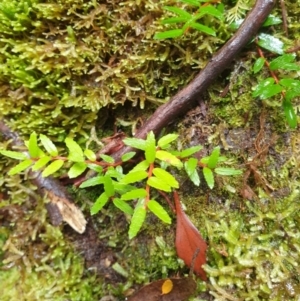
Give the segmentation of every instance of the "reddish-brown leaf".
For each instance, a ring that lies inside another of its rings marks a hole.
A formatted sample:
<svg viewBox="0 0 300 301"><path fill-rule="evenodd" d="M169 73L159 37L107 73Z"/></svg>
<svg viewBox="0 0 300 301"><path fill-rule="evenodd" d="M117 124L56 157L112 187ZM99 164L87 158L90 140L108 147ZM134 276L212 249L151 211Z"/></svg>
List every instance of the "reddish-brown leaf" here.
<svg viewBox="0 0 300 301"><path fill-rule="evenodd" d="M183 211L181 206L177 192L175 190L174 194L175 206L177 215L176 238L175 243L178 257L182 259L188 267L189 266L194 265L194 272L203 280L207 280L206 274L202 267L202 265L206 263L206 253L207 245L199 232L186 215Z"/></svg>

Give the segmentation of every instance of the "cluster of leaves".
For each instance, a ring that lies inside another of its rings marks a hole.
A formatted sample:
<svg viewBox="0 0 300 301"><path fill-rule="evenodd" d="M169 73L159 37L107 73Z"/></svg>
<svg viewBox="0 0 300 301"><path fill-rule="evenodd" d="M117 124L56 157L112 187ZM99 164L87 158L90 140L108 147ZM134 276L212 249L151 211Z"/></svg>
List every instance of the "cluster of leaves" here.
<svg viewBox="0 0 300 301"><path fill-rule="evenodd" d="M149 189L168 192L179 188L179 183L169 170L173 168L184 169L191 180L195 185L200 186L200 179L197 168L201 167L207 185L212 189L214 185L214 173L222 175L238 175L242 171L224 167L216 167L218 163L226 161L225 157L220 156L220 147L215 148L210 155L199 160L190 156L201 150L202 146L194 146L179 152L171 150L171 143L178 138L178 134L169 134L156 141L153 131L149 133L146 140L135 138L127 138L123 140L125 144L144 152L144 160L136 164L130 171L125 174L122 165L133 158L136 153L130 152L123 155L120 162L115 162L114 158L105 154L100 155L102 161L97 161L96 153L89 149L83 149L72 138L66 138L65 142L69 152L67 157L59 156L57 148L49 138L43 134L39 135L39 140L45 149L46 153L39 147L37 134L33 132L26 144L29 154L14 151L0 150L0 154L22 161L9 171L10 176L19 173L30 167L34 171L43 169L42 176L46 177L60 170L65 162L72 163L67 173L70 178L78 177L88 168L95 171L98 175L83 182L79 187L84 188L103 184L103 191L96 200L91 209L91 214L96 214L110 201L125 214L132 215L129 231L129 237L133 238L138 232L144 223L148 209L165 223L171 224L171 218L162 205L154 199L158 196ZM135 201L134 209L127 201Z"/></svg>
<svg viewBox="0 0 300 301"><path fill-rule="evenodd" d="M255 89L252 94L253 97L258 97L263 100L270 98L276 95L281 94L283 98L282 105L285 115L286 120L291 128L297 128L297 116L291 102L293 98L300 96L300 80L289 77L285 77L279 79L274 75L265 79L259 83ZM255 62L253 66L253 72L256 73L260 71L266 63L271 73L277 71L285 72L296 71L300 71L300 65L295 62L296 55L292 54L284 54L269 62L263 57L258 58Z"/></svg>
<svg viewBox="0 0 300 301"><path fill-rule="evenodd" d="M265 65L272 76L264 79L256 86L252 94L252 97L258 97L262 100L266 100L276 95L281 94L283 99L282 101L282 105L285 115L286 120L291 128L297 128L297 117L291 101L294 98L300 96L300 81L294 78L298 76L291 72L300 71L300 65L295 62L296 55L287 53L284 52L285 44L278 38L266 33L260 33L257 37L256 42L258 46L280 56L269 62L264 56L261 50L259 48L259 53L260 57L254 62L252 69L254 74L256 74L262 70ZM282 23L281 19L271 14L264 23L264 27L276 25ZM232 25L232 28L237 28L243 20L239 20ZM275 72L280 73L282 78L278 78Z"/></svg>
<svg viewBox="0 0 300 301"><path fill-rule="evenodd" d="M211 5L206 5L211 1L205 0L179 0L182 2L193 7L197 8L196 12L192 13L192 14L185 10L177 7L171 6L163 6L164 9L177 15L176 17L167 18L162 20L161 23L165 25L170 24L184 24L181 28L174 29L154 34L154 39L163 39L174 38L179 37L183 35L191 28L192 28L209 35L216 36L216 32L213 28L199 23L198 20L208 16L211 16L218 19L222 21L224 20L223 11L225 6L220 5L216 8ZM211 25L214 21L210 19L208 21ZM204 6L200 4L204 2ZM203 20L204 22L208 20Z"/></svg>

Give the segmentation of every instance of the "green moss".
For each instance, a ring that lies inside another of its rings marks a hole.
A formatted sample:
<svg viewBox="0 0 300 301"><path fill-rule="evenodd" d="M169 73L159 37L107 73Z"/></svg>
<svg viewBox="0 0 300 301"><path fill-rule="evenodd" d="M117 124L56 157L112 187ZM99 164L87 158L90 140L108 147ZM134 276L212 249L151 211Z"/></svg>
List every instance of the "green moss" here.
<svg viewBox="0 0 300 301"><path fill-rule="evenodd" d="M2 67L0 77L0 117L6 117L12 127L27 135L34 130L48 135L61 142L67 135L75 136L83 143L89 138L91 129L96 126L96 118L107 120L105 108L122 106L126 103L143 108L148 104L156 106L164 102L194 77L220 45L231 35L225 24L214 24L219 37L207 37L193 31L176 40L152 41L154 33L166 29L158 21L167 14L162 9L162 5L174 5L175 1L95 1L67 0L61 1L13 0L0 3L0 63ZM191 219L209 243L208 261L205 268L210 280L205 287L199 280L199 291L207 289L216 300L299 300L299 221L299 133L289 131L286 127L279 100L264 102L265 110L261 115L262 102L251 98L252 88L268 74L253 75L251 69L255 58L253 54L241 57L242 63L235 63L232 74L217 81L208 91L209 101L206 115L201 108L185 123L178 127L183 138L178 143L179 148L186 145L203 144L207 154L216 144L223 147L222 153L231 159L231 165L249 171L249 161L253 160L253 167L258 174L251 173L247 179L217 177L215 190L210 191L202 181L200 188L195 188L185 181L181 188L181 197ZM21 176L5 177L11 162L0 157L0 194L4 225L0 229L1 284L6 288L3 300L25 299L74 300L97 300L109 294L121 299L137 284L141 285L152 280L173 275L179 270L184 274L188 271L177 257L174 248L174 227L168 228L150 217L141 234L134 241L127 241L127 221L112 207L105 208L95 219L99 236L115 255L114 269L126 276L121 282L109 284L86 271L83 260L59 230L47 224L44 202L35 193L35 188ZM276 26L277 35L290 47L299 39L298 6L290 1L286 3L289 17L289 38L283 36L281 26ZM87 212L96 193L75 192L79 203ZM245 189L245 182L253 191L252 201L246 201L239 193ZM269 152L257 159L256 141ZM135 120L134 113L127 118L122 110L119 122ZM222 97L218 96L229 80L229 93ZM101 123L98 138L108 132ZM299 99L293 103L299 110Z"/></svg>
<svg viewBox="0 0 300 301"><path fill-rule="evenodd" d="M208 52L215 52L215 44L222 41L216 37L204 37L198 33L193 33L175 41L152 41L153 34L163 28L159 21L162 5L168 1L156 3L145 1L99 3L95 1L86 2L80 0L47 2L22 0L2 3L0 12L0 31L2 35L0 42L0 61L2 68L0 79L2 94L0 101L0 110L3 115L13 119L15 128L27 134L34 130L56 136L62 133L62 129L75 133L91 128L91 124L95 122L97 112L103 107L121 105L126 101L144 108L146 102L161 104L171 95L190 80L196 72L206 64Z"/></svg>

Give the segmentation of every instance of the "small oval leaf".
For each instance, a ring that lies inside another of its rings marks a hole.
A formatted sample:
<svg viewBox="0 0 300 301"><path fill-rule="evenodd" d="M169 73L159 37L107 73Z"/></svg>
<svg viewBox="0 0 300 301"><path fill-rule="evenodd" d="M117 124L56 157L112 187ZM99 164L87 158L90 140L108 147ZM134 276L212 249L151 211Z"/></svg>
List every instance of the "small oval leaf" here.
<svg viewBox="0 0 300 301"><path fill-rule="evenodd" d="M84 155L86 156L88 160L92 161L96 161L97 158L95 153L91 150L89 149L85 149L84 151Z"/></svg>
<svg viewBox="0 0 300 301"><path fill-rule="evenodd" d="M169 185L165 182L160 179L156 178L158 177L150 177L147 182L148 185L154 188L168 192L171 192L171 188L170 185Z"/></svg>
<svg viewBox="0 0 300 301"><path fill-rule="evenodd" d="M145 171L134 171L129 173L122 178L121 182L127 184L138 182L148 177L148 173Z"/></svg>
<svg viewBox="0 0 300 301"><path fill-rule="evenodd" d="M133 210L129 204L122 200L118 198L114 198L113 202L116 207L125 213L128 214L132 215L133 214Z"/></svg>
<svg viewBox="0 0 300 301"><path fill-rule="evenodd" d="M34 171L38 170L46 165L51 159L51 157L49 156L43 156L45 157L41 157L38 161L36 161L32 168L33 172Z"/></svg>
<svg viewBox="0 0 300 301"><path fill-rule="evenodd" d="M56 160L54 161L48 165L42 173L42 177L46 177L56 172L57 171L63 166L64 162L63 160Z"/></svg>
<svg viewBox="0 0 300 301"><path fill-rule="evenodd" d="M50 155L54 157L58 155L58 152L56 147L50 139L46 136L42 134L40 134L40 140L45 149Z"/></svg>
<svg viewBox="0 0 300 301"><path fill-rule="evenodd" d="M183 158L188 157L195 153L199 151L204 147L200 145L196 145L198 146L194 146L189 148L182 151L181 150L180 157Z"/></svg>
<svg viewBox="0 0 300 301"><path fill-rule="evenodd" d="M203 170L203 174L207 184L211 190L212 188L213 190L214 184L214 178L213 173L211 169L207 167L204 167Z"/></svg>
<svg viewBox="0 0 300 301"><path fill-rule="evenodd" d="M169 134L167 135L166 135L162 137L158 140L158 143L157 143L160 148L164 148L168 146L169 144L177 139L179 135L177 134Z"/></svg>
<svg viewBox="0 0 300 301"><path fill-rule="evenodd" d="M122 162L125 162L129 160L135 156L136 152L129 152L125 154L121 157Z"/></svg>
<svg viewBox="0 0 300 301"><path fill-rule="evenodd" d="M171 219L169 215L166 211L158 202L154 200L150 200L147 204L148 209L159 218L159 219L168 224L171 224Z"/></svg>
<svg viewBox="0 0 300 301"><path fill-rule="evenodd" d="M101 184L105 183L104 182L104 177L102 176L98 176L91 178L85 181L78 187L83 188L94 186Z"/></svg>
<svg viewBox="0 0 300 301"><path fill-rule="evenodd" d="M155 158L156 147L156 143L154 134L152 131L148 133L146 141L145 156L146 161L150 164L154 162Z"/></svg>
<svg viewBox="0 0 300 301"><path fill-rule="evenodd" d="M103 192L97 199L91 208L90 213L91 211L91 215L93 215L99 212L108 201L109 199L105 192Z"/></svg>
<svg viewBox="0 0 300 301"><path fill-rule="evenodd" d="M0 150L0 154L2 154L2 155L13 159L22 160L26 160L28 157L23 153L15 151Z"/></svg>
<svg viewBox="0 0 300 301"><path fill-rule="evenodd" d="M242 174L242 171L237 169L229 168L217 167L219 168L215 168L214 171L217 174L225 176L239 175Z"/></svg>
<svg viewBox="0 0 300 301"><path fill-rule="evenodd" d="M32 160L29 159L25 160L21 162L9 170L8 175L14 175L19 173L28 168L32 164Z"/></svg>
<svg viewBox="0 0 300 301"><path fill-rule="evenodd" d="M141 188L140 189L136 189L129 191L125 193L121 196L121 200L128 201L126 200L131 200L135 199L142 198L146 197L147 193L145 189Z"/></svg>
<svg viewBox="0 0 300 301"><path fill-rule="evenodd" d="M87 168L87 164L83 162L77 162L75 163L74 163L68 172L69 179L70 178L75 178L82 174L86 169Z"/></svg>
<svg viewBox="0 0 300 301"><path fill-rule="evenodd" d="M83 151L78 143L73 140L72 138L68 137L65 140L66 145L69 151L69 155L68 158L70 161L77 162L83 162L84 160L84 156Z"/></svg>
<svg viewBox="0 0 300 301"><path fill-rule="evenodd" d="M160 179L164 182L165 182L170 186L174 188L179 188L179 184L177 180L168 172L167 171L162 169L163 168L154 168L153 170L153 174L159 179Z"/></svg>
<svg viewBox="0 0 300 301"><path fill-rule="evenodd" d="M129 239L131 239L137 235L137 234L140 230L145 220L146 216L146 210L143 205L141 205L135 208L131 221L128 234L129 234Z"/></svg>
<svg viewBox="0 0 300 301"><path fill-rule="evenodd" d="M161 150L157 150L159 151L156 151L156 158L167 163L176 167L180 168L184 165L183 164L177 157L170 153L166 151Z"/></svg>

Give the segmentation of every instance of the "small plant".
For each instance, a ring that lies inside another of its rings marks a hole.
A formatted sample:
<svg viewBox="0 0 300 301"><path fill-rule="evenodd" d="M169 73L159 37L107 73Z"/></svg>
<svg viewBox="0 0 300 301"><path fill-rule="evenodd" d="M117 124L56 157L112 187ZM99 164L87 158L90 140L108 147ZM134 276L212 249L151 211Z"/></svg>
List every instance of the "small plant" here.
<svg viewBox="0 0 300 301"><path fill-rule="evenodd" d="M289 77L282 76L280 80L274 71L278 71L288 72L295 71L300 71L300 65L295 62L295 54L284 54L276 58L269 62L265 58L262 51L259 49L260 58L256 60L253 66L253 72L257 73L266 65L272 77L268 77L259 83L252 94L253 97L258 97L263 100L268 99L276 95L281 94L282 98L282 106L285 114L285 118L287 122L291 128L297 128L297 116L294 109L292 105L292 99L300 95L300 80Z"/></svg>
<svg viewBox="0 0 300 301"><path fill-rule="evenodd" d="M255 41L258 47L259 58L256 59L252 69L253 73L257 74L266 66L271 76L264 79L256 86L252 94L252 97L258 97L262 100L266 101L271 98L281 93L281 105L285 114L285 118L290 128L296 128L298 123L297 120L297 116L292 104L292 100L300 95L300 80L296 79L298 77L296 72L300 72L300 65L295 60L297 55L290 53L285 53L284 49L285 45L280 39L269 34L264 33L260 33ZM281 19L271 14L264 23L263 26L270 26L282 23ZM267 60L261 48L263 48L280 56L270 61ZM242 20L239 20L232 24L232 28L238 28ZM279 104L274 101L271 105L274 106ZM280 74L281 79L277 74Z"/></svg>
<svg viewBox="0 0 300 301"><path fill-rule="evenodd" d="M223 21L224 17L222 11L223 6L219 6L219 9L218 9L208 3L211 1L201 0L180 0L189 6L195 7L198 9L192 14L185 10L177 7L172 6L168 6L162 7L167 11L171 12L177 15L176 17L167 18L162 20L161 23L165 25L170 24L184 24L181 28L174 29L155 34L153 39L163 39L174 38L179 37L183 35L191 28L192 28L205 33L209 35L216 36L215 30L211 27L202 24L197 21L207 16L211 16ZM201 5L202 2L205 2L205 4ZM211 20L209 23L212 24Z"/></svg>
<svg viewBox="0 0 300 301"><path fill-rule="evenodd" d="M145 220L147 212L150 211L165 223L170 224L171 219L168 213L157 200L157 191L169 192L179 189L179 183L171 173L171 169L184 169L190 179L195 185L199 186L200 178L197 169L201 167L207 185L212 189L214 185L214 174L225 175L236 175L241 174L240 170L223 167L216 167L219 163L227 161L225 157L220 156L220 148L216 147L210 155L199 160L191 156L202 149L202 145L194 146L179 152L172 150L170 144L179 137L175 134L169 134L156 141L154 134L150 131L146 140L134 138L127 138L123 140L124 144L143 151L143 160L134 165L130 171L125 174L122 166L132 160L136 153L130 152L123 155L120 162L115 162L114 158L105 154L100 155L101 161L97 161L96 154L90 149L83 149L72 138L66 138L65 142L68 149L68 157L59 156L57 148L47 136L41 134L38 138L36 133L32 133L26 144L29 156L24 153L14 151L0 150L1 155L22 161L9 171L9 175L13 175L30 168L34 171L43 169L42 176L46 177L53 174L62 168L65 163L69 164L68 177L73 178L78 177L88 168L93 170L98 174L84 182L79 187L85 188L102 184L103 190L91 208L91 214L97 214L109 201L126 214L132 215L129 230L129 237L133 238L140 230ZM45 149L46 153L38 146L38 140ZM134 205L129 204L131 200Z"/></svg>

